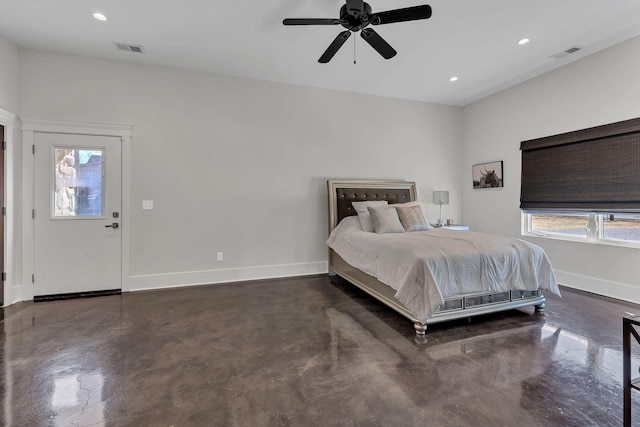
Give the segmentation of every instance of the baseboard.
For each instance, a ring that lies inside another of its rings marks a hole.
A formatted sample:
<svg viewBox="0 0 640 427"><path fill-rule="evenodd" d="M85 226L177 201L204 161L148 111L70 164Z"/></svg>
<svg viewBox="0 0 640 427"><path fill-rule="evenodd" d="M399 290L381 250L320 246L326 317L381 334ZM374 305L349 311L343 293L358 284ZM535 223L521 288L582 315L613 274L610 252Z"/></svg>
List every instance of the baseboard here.
<svg viewBox="0 0 640 427"><path fill-rule="evenodd" d="M189 286L265 279L322 274L328 272L328 265L326 261L317 262L238 268L170 273L146 275L136 275L130 277L127 286L123 286L123 291L136 291Z"/></svg>
<svg viewBox="0 0 640 427"><path fill-rule="evenodd" d="M640 304L640 286L636 286L628 284L605 280L563 271L554 270L557 279L560 284L564 286L597 294L626 301L638 304Z"/></svg>

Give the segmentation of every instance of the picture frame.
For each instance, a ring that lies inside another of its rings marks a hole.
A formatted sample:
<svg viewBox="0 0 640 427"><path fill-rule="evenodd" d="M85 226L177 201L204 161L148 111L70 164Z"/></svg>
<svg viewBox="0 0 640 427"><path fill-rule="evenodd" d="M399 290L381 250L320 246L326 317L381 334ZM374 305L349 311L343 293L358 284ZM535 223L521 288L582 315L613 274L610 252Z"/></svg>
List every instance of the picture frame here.
<svg viewBox="0 0 640 427"><path fill-rule="evenodd" d="M477 164L472 165L473 190L474 189L493 188L504 187L503 174L503 161L495 161Z"/></svg>

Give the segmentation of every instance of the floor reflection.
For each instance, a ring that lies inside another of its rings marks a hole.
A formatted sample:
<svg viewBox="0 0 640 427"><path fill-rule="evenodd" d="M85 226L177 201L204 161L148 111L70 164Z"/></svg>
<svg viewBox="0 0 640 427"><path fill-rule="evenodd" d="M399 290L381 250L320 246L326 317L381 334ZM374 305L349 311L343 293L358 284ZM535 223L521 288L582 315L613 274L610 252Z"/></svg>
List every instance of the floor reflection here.
<svg viewBox="0 0 640 427"><path fill-rule="evenodd" d="M104 378L100 370L92 372L70 375L54 378L53 383L53 392L51 396L51 408L56 415L55 420L57 426L80 425L105 426L104 411L104 403L102 399L102 392L104 385Z"/></svg>
<svg viewBox="0 0 640 427"><path fill-rule="evenodd" d="M554 358L560 362L575 364L593 371L598 376L600 381L608 381L612 383L618 384L622 377L622 348L603 345L601 345L589 339L567 331L562 331L559 336L554 354ZM632 372L639 372L640 364L640 354L632 355L631 367L632 365ZM554 325L546 325L542 329L543 337L553 333Z"/></svg>
<svg viewBox="0 0 640 427"><path fill-rule="evenodd" d="M589 408L594 393L602 399L601 406L611 405L612 400L621 402L622 348L600 344L589 338L565 330L560 326L541 318L523 326L518 323L509 323L492 332L483 332L497 326L480 324L463 338L433 337L434 343L413 340L386 324L370 310L354 312L328 308L326 312L330 326L333 371L337 370L341 360L350 360L350 373L356 381L366 382L373 374L377 386L385 390L385 397L393 401L393 405L408 411L432 411L445 424L459 425L465 418L457 418L461 405L468 407L481 398L474 413L481 425L508 425L516 418L524 425L616 425L620 412ZM640 364L640 355L633 355L633 369L636 373ZM377 392L364 390L364 398L369 398ZM456 405L452 400L469 399ZM447 335L445 331L436 331L435 335Z"/></svg>
<svg viewBox="0 0 640 427"><path fill-rule="evenodd" d="M368 326L348 314L329 307L325 312L329 319L331 335L331 353L335 371L341 359L359 359L350 361L351 374L364 380L373 375L385 391L385 396L394 397L399 400L394 404L406 406L407 399L412 401L415 409L442 406L461 390L492 389L492 396L484 396L485 400L495 400L495 404L510 402L511 407L518 408L521 398L521 383L544 372L552 362L561 331L558 327L552 334L543 334L544 323L512 328L434 345L416 343L399 335L400 339L377 339ZM357 343L358 351L354 351L353 346L347 347L345 354L341 354L341 342ZM386 329L384 324L375 324L374 330ZM424 392L428 390L439 390L435 396ZM405 373L411 373L412 378L407 378ZM506 420L513 415L508 412Z"/></svg>

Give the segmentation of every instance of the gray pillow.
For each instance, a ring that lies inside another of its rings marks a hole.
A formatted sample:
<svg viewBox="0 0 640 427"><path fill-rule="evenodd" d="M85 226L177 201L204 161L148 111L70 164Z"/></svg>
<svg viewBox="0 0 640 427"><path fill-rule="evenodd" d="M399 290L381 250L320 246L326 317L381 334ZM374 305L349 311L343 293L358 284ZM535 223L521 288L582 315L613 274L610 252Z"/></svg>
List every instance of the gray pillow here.
<svg viewBox="0 0 640 427"><path fill-rule="evenodd" d="M407 207L397 207L395 208L398 214L399 219L405 231L410 232L416 231L427 230L433 228L424 217L421 207L418 204L417 206Z"/></svg>
<svg viewBox="0 0 640 427"><path fill-rule="evenodd" d="M386 201L366 201L362 202L352 202L352 205L355 211L357 212L360 223L363 230L369 232L373 232L374 230L372 219L368 210L368 207L386 207L389 203Z"/></svg>
<svg viewBox="0 0 640 427"><path fill-rule="evenodd" d="M374 231L379 234L386 233L401 233L405 231L399 219L398 214L395 208L389 207L375 208L377 207L368 207L372 220Z"/></svg>

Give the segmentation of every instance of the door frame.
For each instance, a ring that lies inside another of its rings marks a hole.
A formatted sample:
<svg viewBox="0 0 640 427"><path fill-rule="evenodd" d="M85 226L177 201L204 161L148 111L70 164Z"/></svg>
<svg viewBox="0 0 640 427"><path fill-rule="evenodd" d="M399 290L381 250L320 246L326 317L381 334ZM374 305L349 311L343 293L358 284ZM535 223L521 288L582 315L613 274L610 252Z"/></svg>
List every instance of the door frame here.
<svg viewBox="0 0 640 427"><path fill-rule="evenodd" d="M16 252L20 246L16 234L17 229L16 220L20 213L19 198L15 195L20 194L19 187L16 183L19 179L16 169L18 162L16 154L19 150L18 138L19 134L19 126L16 115L0 108L0 123L4 128L4 138L6 142L6 149L4 157L4 189L6 213L3 217L5 233L4 243L4 270L7 274L3 293L4 307L20 301L18 293L20 280L20 269L15 267L19 261L19 257L16 257Z"/></svg>
<svg viewBox="0 0 640 427"><path fill-rule="evenodd" d="M2 202L1 206L4 211L5 207L5 170L4 172L5 164L5 158L6 142L4 133L5 127L0 123L0 141L3 145L0 156L0 168L1 172L0 177L2 185L0 190L1 194L0 201ZM6 274L4 267L4 255L6 250L5 227L5 222L4 217L6 216L6 212L2 212L2 222L0 226L0 238L2 241L2 250L0 253L0 270L3 276ZM5 290L4 290L6 278L2 277L0 284L0 306L4 306L4 296Z"/></svg>
<svg viewBox="0 0 640 427"><path fill-rule="evenodd" d="M34 269L34 222L32 216L34 204L34 158L32 150L36 133L49 133L83 135L110 136L120 137L122 146L122 178L121 231L122 235L121 246L121 286L122 292L130 291L129 279L130 275L130 204L130 160L132 132L132 126L128 125L30 119L22 119L22 126L23 148L22 152L23 162L23 188L24 192L22 233L23 237L23 266L22 270L23 284L21 291L21 301L32 300L34 296L34 284L32 280L32 276Z"/></svg>

